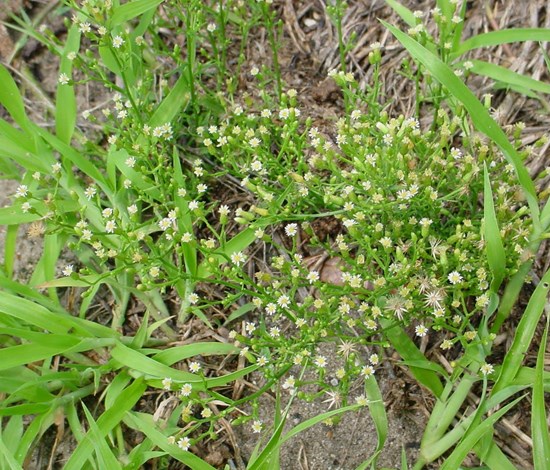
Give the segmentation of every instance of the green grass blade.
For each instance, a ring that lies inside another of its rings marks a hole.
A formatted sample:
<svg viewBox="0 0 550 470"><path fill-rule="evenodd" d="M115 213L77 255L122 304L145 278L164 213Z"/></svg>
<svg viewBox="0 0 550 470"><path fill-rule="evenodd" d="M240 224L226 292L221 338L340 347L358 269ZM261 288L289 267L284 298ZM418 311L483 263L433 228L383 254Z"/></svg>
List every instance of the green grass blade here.
<svg viewBox="0 0 550 470"><path fill-rule="evenodd" d="M380 322L382 326L386 331L386 335L391 342L393 346L406 363L417 364L414 366L410 366L410 370L418 381L427 388L438 398L443 391L443 386L437 374L433 369L435 364L426 359L409 337L400 327L387 320L381 318Z"/></svg>
<svg viewBox="0 0 550 470"><path fill-rule="evenodd" d="M118 6L114 8L114 12L109 21L111 28L121 24L138 16L159 5L164 0L135 0Z"/></svg>
<svg viewBox="0 0 550 470"><path fill-rule="evenodd" d="M76 99L73 85L58 83L56 98L56 107L55 116L56 134L59 139L66 144L70 144L76 123L76 116L77 110ZM69 53L78 53L80 45L80 32L78 24L73 24L69 30L60 65L60 72L70 77L72 76L73 61L68 58Z"/></svg>
<svg viewBox="0 0 550 470"><path fill-rule="evenodd" d="M122 343L118 343L115 348L111 351L111 356L123 365L129 368L154 377L161 379L169 377L174 380L188 382L195 384L202 384L203 380L197 375L171 368L147 356L140 352L123 345Z"/></svg>
<svg viewBox="0 0 550 470"><path fill-rule="evenodd" d="M491 394L493 395L510 384L516 376L521 366L528 349L530 345L541 316L547 301L548 292L550 291L550 270L545 273L532 295L517 327L515 335L512 344L503 361L500 374L494 386Z"/></svg>
<svg viewBox="0 0 550 470"><path fill-rule="evenodd" d="M544 372L545 352L548 336L549 321L550 317L547 317L546 326L539 348L536 367L535 377L535 381L533 385L533 393L531 419L531 427L533 442L533 452L534 466L536 470L542 470L550 468L550 439L547 418L544 391Z"/></svg>
<svg viewBox="0 0 550 470"><path fill-rule="evenodd" d="M504 278L506 267L506 256L495 211L492 191L486 164L484 167L484 236L486 244L486 250L488 263L493 279L491 283L491 291L497 293Z"/></svg>
<svg viewBox="0 0 550 470"><path fill-rule="evenodd" d="M478 60L471 60L473 66L470 71L479 75L488 77L498 82L501 82L507 85L520 87L537 92L550 93L550 84L545 83L530 77L525 76L501 66Z"/></svg>
<svg viewBox="0 0 550 470"><path fill-rule="evenodd" d="M117 470L122 469L121 465L112 452L101 433L99 427L88 409L84 403L81 404L87 420L92 438L92 444L99 463L102 469Z"/></svg>
<svg viewBox="0 0 550 470"><path fill-rule="evenodd" d="M478 48L503 44L508 43L524 41L541 41L543 42L550 41L550 30L543 28L516 28L512 29L507 29L480 34L472 37L463 42L456 51L454 55L459 56L470 50Z"/></svg>
<svg viewBox="0 0 550 470"><path fill-rule="evenodd" d="M179 361L200 355L218 355L239 354L240 349L233 345L228 343L203 342L181 346L174 347L161 351L153 356L153 359L167 365L171 365Z"/></svg>
<svg viewBox="0 0 550 470"><path fill-rule="evenodd" d="M26 457L31 455L35 445L38 440L55 421L55 414L57 407L48 405L49 409L43 411L37 415L27 427L20 441L15 457L16 461L21 464L25 461Z"/></svg>
<svg viewBox="0 0 550 470"><path fill-rule="evenodd" d="M227 325L232 322L232 321L237 319L256 308L253 303L248 303L241 306L232 312L224 323L224 326Z"/></svg>
<svg viewBox="0 0 550 470"><path fill-rule="evenodd" d="M121 392L111 407L102 414L97 421L97 430L102 439L117 426L122 420L124 416L138 401L142 396L146 389L146 385L141 379L137 379L131 385ZM65 465L64 470L80 470L85 468L86 462L94 450L94 434L90 430L78 445Z"/></svg>
<svg viewBox="0 0 550 470"><path fill-rule="evenodd" d="M101 187L103 191L109 194L110 192L104 177L99 170L96 165L95 165L83 155L61 140L47 131L36 127L36 131L52 146L80 170L94 180Z"/></svg>
<svg viewBox="0 0 550 470"><path fill-rule="evenodd" d="M8 225L7 228L4 243L4 269L6 274L9 278L13 278L14 264L16 255L17 243L17 236L19 225Z"/></svg>
<svg viewBox="0 0 550 470"><path fill-rule="evenodd" d="M483 133L497 144L509 162L514 166L519 182L523 189L528 202L535 227L539 226L539 207L534 184L520 156L511 144L503 131L490 115L488 111L476 97L454 73L453 70L432 53L409 36L390 24L382 22L411 54L415 60L419 61L441 84L445 86L454 97L463 104L470 116L477 130Z"/></svg>
<svg viewBox="0 0 550 470"><path fill-rule="evenodd" d="M132 182L132 186L149 195L155 199L161 199L162 196L158 188L150 178L144 178L143 174L129 167L125 162L130 155L125 149L121 149L115 150L113 147L108 154L108 160L116 165L116 166L123 175Z"/></svg>
<svg viewBox="0 0 550 470"><path fill-rule="evenodd" d="M376 429L377 437L377 444L374 457L373 455L372 465L376 465L376 461L378 456L382 451L386 441L388 433L388 420L383 398L377 382L374 376L365 381L365 387L368 400L368 407Z"/></svg>
<svg viewBox="0 0 550 470"><path fill-rule="evenodd" d="M2 468L6 468L6 470L23 470L21 466L17 461L11 452L4 443L3 438L5 436L1 436L0 441L0 450L1 458L0 463L2 463Z"/></svg>
<svg viewBox="0 0 550 470"><path fill-rule="evenodd" d="M179 78L174 86L155 111L150 120L150 125L152 128L171 122L181 110L182 108L186 107L190 100L190 96L188 79L184 73Z"/></svg>
<svg viewBox="0 0 550 470"><path fill-rule="evenodd" d="M489 467L483 467L481 468L504 470L517 470L517 468L502 451L496 444L493 440L488 451L485 451L482 456L480 442L474 446L474 450L482 462L486 463Z"/></svg>
<svg viewBox="0 0 550 470"><path fill-rule="evenodd" d="M513 401L499 410L477 425L460 443L446 460L440 468L442 470L453 470L459 467L468 454L478 441L487 433L492 432L493 426L498 420L524 398L523 396Z"/></svg>
<svg viewBox="0 0 550 470"><path fill-rule="evenodd" d="M188 466L193 470L216 470L212 466L193 454L182 450L175 444L170 444L166 436L158 431L152 416L148 414L133 412L127 414L125 418L125 423L132 428L144 434L158 447L164 451L173 458L183 463Z"/></svg>
<svg viewBox="0 0 550 470"><path fill-rule="evenodd" d="M0 86L0 102L6 109L15 122L23 129L29 131L29 120L26 114L23 99L16 84L8 70L0 63L0 82L3 86Z"/></svg>
<svg viewBox="0 0 550 470"><path fill-rule="evenodd" d="M386 2L399 16L409 27L413 27L417 24L416 19L412 11L397 1L395 0L385 0Z"/></svg>

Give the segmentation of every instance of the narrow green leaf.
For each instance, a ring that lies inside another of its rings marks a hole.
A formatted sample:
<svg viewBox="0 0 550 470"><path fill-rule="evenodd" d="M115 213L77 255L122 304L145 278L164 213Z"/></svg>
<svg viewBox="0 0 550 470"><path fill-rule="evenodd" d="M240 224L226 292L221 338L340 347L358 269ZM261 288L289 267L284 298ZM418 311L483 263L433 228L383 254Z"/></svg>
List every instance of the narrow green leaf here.
<svg viewBox="0 0 550 470"><path fill-rule="evenodd" d="M232 312L224 323L224 325L228 325L228 324L244 315L249 312L253 310L254 310L255 307L253 303L248 303L241 306Z"/></svg>
<svg viewBox="0 0 550 470"><path fill-rule="evenodd" d="M531 427L533 442L533 456L535 469L539 470L550 469L550 439L547 419L546 404L544 393L544 368L546 347L548 338L549 321L550 317L547 317L546 326L539 348L536 367L535 377L535 381L533 385L533 393L531 419Z"/></svg>
<svg viewBox="0 0 550 470"><path fill-rule="evenodd" d="M183 73L179 78L174 86L167 96L163 100L154 113L149 123L152 128L171 122L181 110L182 108L186 107L190 99L189 84L186 76Z"/></svg>
<svg viewBox="0 0 550 470"><path fill-rule="evenodd" d="M459 56L470 50L478 48L503 44L522 41L550 41L550 30L543 28L514 28L512 29L507 29L480 34L472 37L463 42L456 51L454 55Z"/></svg>
<svg viewBox="0 0 550 470"><path fill-rule="evenodd" d="M117 150L114 147L109 150L108 157L109 161L113 162L121 173L132 182L132 185L136 188L148 194L155 199L160 199L161 195L160 191L153 182L148 178L144 178L142 173L136 171L125 163L130 154L124 149Z"/></svg>
<svg viewBox="0 0 550 470"><path fill-rule="evenodd" d="M493 278L491 285L491 291L497 293L504 278L506 267L506 256L495 211L492 190L488 172L486 164L484 167L484 236L486 244L487 261Z"/></svg>
<svg viewBox="0 0 550 470"><path fill-rule="evenodd" d="M97 430L102 439L117 426L122 420L127 412L131 410L141 397L146 389L146 384L140 379L136 379L129 387L122 391L113 404L113 406L108 409L101 415L97 421ZM90 430L78 445L65 465L63 470L80 470L86 467L86 462L94 450L94 434Z"/></svg>
<svg viewBox="0 0 550 470"><path fill-rule="evenodd" d="M530 90L545 93L550 93L550 84L545 83L527 76L518 73L501 66L476 59L469 61L474 64L470 71L477 74L491 78L497 82L501 82L508 85L520 87Z"/></svg>
<svg viewBox="0 0 550 470"><path fill-rule="evenodd" d="M79 169L95 181L99 185L101 186L104 191L108 193L110 192L108 188L104 177L96 166L84 156L61 140L47 131L46 130L35 127L36 131L53 147Z"/></svg>
<svg viewBox="0 0 550 470"><path fill-rule="evenodd" d="M6 446L3 440L3 435L0 439L0 462L5 462L6 467L4 468L11 470L23 470L15 458L12 453Z"/></svg>
<svg viewBox="0 0 550 470"><path fill-rule="evenodd" d="M17 236L19 225L8 225L7 228L4 243L4 268L6 273L9 278L13 277L14 264L17 246Z"/></svg>
<svg viewBox="0 0 550 470"><path fill-rule="evenodd" d="M293 428L281 438L280 438L285 422L284 418L280 423L270 440L262 452L254 462L250 465L247 470L260 470L264 468L265 461L286 442L301 432L327 419L359 408L359 405L351 405L339 409L326 412L307 420L299 424Z"/></svg>
<svg viewBox="0 0 550 470"><path fill-rule="evenodd" d="M148 414L133 412L127 414L125 418L125 423L132 428L144 434L158 447L164 451L173 458L183 463L188 466L193 470L216 470L212 466L190 452L181 450L176 444L169 444L168 437L160 432L157 428L152 416Z"/></svg>
<svg viewBox="0 0 550 470"><path fill-rule="evenodd" d="M55 114L56 134L59 139L66 144L70 144L72 136L74 132L76 121L76 111L77 113L76 99L73 85L58 83L56 98L56 109ZM78 24L73 24L69 30L60 64L60 73L65 74L68 78L72 76L73 61L68 58L69 54L78 52L80 45L80 30Z"/></svg>
<svg viewBox="0 0 550 470"><path fill-rule="evenodd" d="M500 418L521 401L524 397L523 396L518 398L494 413L475 427L458 445L449 457L448 457L440 468L442 470L453 470L459 467L468 454L478 441L487 433L492 431L494 425Z"/></svg>
<svg viewBox="0 0 550 470"><path fill-rule="evenodd" d="M438 398L443 391L443 386L436 372L434 372L433 367L435 364L426 359L409 337L400 327L385 319L380 319L381 325L386 331L386 335L396 350L405 362L410 362L418 365L410 366L410 370L418 381L427 388Z"/></svg>
<svg viewBox="0 0 550 470"><path fill-rule="evenodd" d="M114 12L109 21L111 28L130 20L144 13L153 8L156 8L164 0L134 0L118 6L114 8Z"/></svg>
<svg viewBox="0 0 550 470"><path fill-rule="evenodd" d="M200 342L187 345L174 347L161 351L153 356L153 359L166 365L171 365L177 362L196 356L201 355L205 356L210 355L218 355L239 354L240 349L232 344L226 343L204 342Z"/></svg>
<svg viewBox="0 0 550 470"><path fill-rule="evenodd" d="M377 457L382 451L385 444L388 433L388 421L383 398L377 382L374 375L365 381L365 387L368 400L368 407L376 429L377 437L377 444L374 457L373 455L372 465L376 467Z"/></svg>
<svg viewBox="0 0 550 470"><path fill-rule="evenodd" d="M203 380L197 375L171 368L147 356L140 352L123 345L119 342L111 352L112 357L123 365L132 369L157 378L161 378L169 377L174 380L188 382L196 384L202 384Z"/></svg>
<svg viewBox="0 0 550 470"><path fill-rule="evenodd" d="M105 439L87 407L82 403L82 408L85 414L90 429L89 433L92 438L92 444L100 465L104 469L115 470L122 469L121 465L113 454L106 442Z"/></svg>
<svg viewBox="0 0 550 470"><path fill-rule="evenodd" d="M545 273L532 295L517 327L512 344L503 361L500 374L492 390L491 396L495 394L510 384L516 376L521 366L528 349L530 345L541 316L547 301L548 292L550 291L550 270Z"/></svg>
<svg viewBox="0 0 550 470"><path fill-rule="evenodd" d="M0 63L0 82L3 86L0 86L0 104L2 104L17 124L23 129L27 131L29 130L29 121L25 111L24 102L16 84L8 70Z"/></svg>
<svg viewBox="0 0 550 470"><path fill-rule="evenodd" d="M1 208L0 209L0 225L6 225L28 223L41 219L43 217L40 213L36 214L29 213L25 213L21 210L21 206L10 206ZM0 144L1 147L1 141Z"/></svg>
<svg viewBox="0 0 550 470"><path fill-rule="evenodd" d="M409 27L413 27L417 25L416 19L412 11L397 1L395 0L385 0L386 2L401 18Z"/></svg>

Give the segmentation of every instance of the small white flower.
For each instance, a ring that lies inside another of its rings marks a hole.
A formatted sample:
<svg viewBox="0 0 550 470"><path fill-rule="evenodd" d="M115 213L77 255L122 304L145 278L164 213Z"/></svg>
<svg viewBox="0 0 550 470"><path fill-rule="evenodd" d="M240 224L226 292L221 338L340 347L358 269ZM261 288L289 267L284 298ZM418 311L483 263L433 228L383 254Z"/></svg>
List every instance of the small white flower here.
<svg viewBox="0 0 550 470"><path fill-rule="evenodd" d="M244 254L241 252L236 252L232 254L231 254L230 258L232 262L233 263L238 266L246 262L246 258Z"/></svg>
<svg viewBox="0 0 550 470"><path fill-rule="evenodd" d="M488 375L494 372L494 367L492 364L486 363L481 366L480 370L484 376Z"/></svg>
<svg viewBox="0 0 550 470"><path fill-rule="evenodd" d="M26 197L28 193L28 186L26 185L20 185L16 190L15 197L17 198Z"/></svg>
<svg viewBox="0 0 550 470"><path fill-rule="evenodd" d="M365 365L367 366L363 366L361 370L361 375L365 377L367 379L371 377L375 372L374 367L370 365Z"/></svg>
<svg viewBox="0 0 550 470"><path fill-rule="evenodd" d="M114 233L114 231L116 228L116 222L113 220L108 220L105 225L105 231L108 233Z"/></svg>
<svg viewBox="0 0 550 470"><path fill-rule="evenodd" d="M192 385L189 383L185 383L187 384L183 384L180 390L180 395L186 397L190 396L190 395L192 391Z"/></svg>
<svg viewBox="0 0 550 470"><path fill-rule="evenodd" d="M172 381L173 380L169 377L167 377L163 379L162 382L163 389L168 391L169 390L171 389Z"/></svg>
<svg viewBox="0 0 550 470"><path fill-rule="evenodd" d="M70 79L70 78L67 74L63 73L61 73L58 78L58 80L59 84L63 85L67 85L69 83Z"/></svg>
<svg viewBox="0 0 550 470"><path fill-rule="evenodd" d="M194 361L189 364L189 370L193 373L197 373L201 370L201 366L198 362Z"/></svg>
<svg viewBox="0 0 550 470"><path fill-rule="evenodd" d="M325 356L318 355L315 359L314 362L317 367L321 368L325 368L327 364L327 360Z"/></svg>
<svg viewBox="0 0 550 470"><path fill-rule="evenodd" d="M71 264L67 265L66 265L64 269L62 271L63 275L69 277L73 272L73 265Z"/></svg>
<svg viewBox="0 0 550 470"><path fill-rule="evenodd" d="M156 266L152 266L149 271L149 275L154 278L158 277L160 274L160 268Z"/></svg>
<svg viewBox="0 0 550 470"><path fill-rule="evenodd" d="M262 430L263 426L261 421L259 420L255 420L252 425L252 429L254 433L260 433Z"/></svg>
<svg viewBox="0 0 550 470"><path fill-rule="evenodd" d="M113 38L112 43L113 47L116 49L120 48L124 43L124 39L120 36L118 35Z"/></svg>
<svg viewBox="0 0 550 470"><path fill-rule="evenodd" d="M286 232L287 236L291 237L295 236L298 232L298 228L296 223L292 223L285 226L285 234Z"/></svg>
<svg viewBox="0 0 550 470"><path fill-rule="evenodd" d="M188 451L189 448L191 443L190 439L187 437L183 437L178 440L177 444L179 448L185 451Z"/></svg>
<svg viewBox="0 0 550 470"><path fill-rule="evenodd" d="M453 271L448 275L448 279L451 284L455 285L460 283L463 279L461 274L457 271Z"/></svg>
<svg viewBox="0 0 550 470"><path fill-rule="evenodd" d="M417 336L422 337L426 336L427 332L428 334L428 329L426 326L422 325L419 325L415 327L415 332Z"/></svg>

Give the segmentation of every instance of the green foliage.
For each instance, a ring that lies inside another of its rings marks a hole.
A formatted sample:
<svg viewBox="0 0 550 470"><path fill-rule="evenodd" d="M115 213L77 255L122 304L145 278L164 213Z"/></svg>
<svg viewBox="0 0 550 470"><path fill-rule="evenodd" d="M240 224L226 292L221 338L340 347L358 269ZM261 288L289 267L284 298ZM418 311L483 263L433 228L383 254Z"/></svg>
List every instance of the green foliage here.
<svg viewBox="0 0 550 470"><path fill-rule="evenodd" d="M472 49L515 41L549 39L547 30L523 29L494 32L461 41L466 4L440 0L431 15L439 30L433 38L426 30L421 13L411 11L393 0L387 2L410 28L407 33L385 23L416 63L416 111L427 104L433 119L425 129L417 116L391 115L379 81L384 48L375 42L368 55L374 79L363 91L345 65L354 37L344 38L346 3L338 0L326 8L338 34L340 65L328 75L341 88L345 107L332 128L316 129L296 90L286 88L279 63L283 25L270 1L204 3L196 0L67 2L71 16L63 41L47 30L38 31L26 16L16 20L18 31L43 43L60 60L57 90L50 106L52 129L39 126L9 68L0 65L0 103L11 117L0 121L0 172L19 183L10 206L0 209L0 223L7 226L0 284L0 468L24 469L52 426L69 431L76 442L65 469L161 467L172 459L198 470L214 468L193 453L196 446L219 437L223 426L247 425L260 437L247 469L278 468L280 447L318 422L336 426L342 414L368 408L376 428L377 446L359 468L375 468L388 436L389 419L376 377L381 364L397 351L403 366L436 400L423 437L416 469L447 454L441 468L457 468L472 450L491 468L511 468L511 463L493 438L493 425L531 389L535 464L542 469L550 457L544 398L550 379L543 367L547 327L534 369L522 365L546 305L550 276L547 272L534 291L501 365L489 363L494 340L515 305L541 240L550 227L550 204L544 206L524 163L519 124L507 134L490 116L490 103L482 103L462 80L474 72L534 96L550 91L545 83L465 56ZM29 236L43 239L43 253L26 280L15 277L18 234L25 227ZM247 40L253 30L266 30L271 58L260 66L248 63ZM288 430L289 406L301 400L326 404L326 410ZM87 86L101 87L111 100L97 108L79 110L77 97ZM426 355L417 343L436 335L442 357L455 350L450 370ZM252 373L258 389L237 398L227 388ZM277 396L273 422L262 419L261 398L272 391ZM245 73L255 93L241 93L237 78ZM200 341L185 339L198 324L209 334ZM475 407L465 403L475 386L483 390ZM163 31L183 39L184 45L165 43ZM334 224L328 235L318 232L318 222ZM151 397L158 398L158 408L151 412Z"/></svg>

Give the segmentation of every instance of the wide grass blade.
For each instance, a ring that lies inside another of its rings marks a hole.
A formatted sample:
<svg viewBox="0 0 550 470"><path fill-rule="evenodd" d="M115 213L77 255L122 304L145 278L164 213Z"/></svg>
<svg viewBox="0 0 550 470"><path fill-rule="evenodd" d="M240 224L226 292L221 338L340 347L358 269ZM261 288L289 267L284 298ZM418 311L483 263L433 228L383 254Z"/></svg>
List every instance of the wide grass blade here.
<svg viewBox="0 0 550 470"><path fill-rule="evenodd" d="M371 461L372 465L376 465L377 457L382 451L385 444L388 433L388 420L383 398L379 387L375 377L371 377L364 382L368 400L368 407L376 429L377 437L377 444L376 449Z"/></svg>
<svg viewBox="0 0 550 470"><path fill-rule="evenodd" d="M76 99L73 85L59 83L57 89L55 118L56 130L56 134L59 139L66 144L70 144L75 127L77 110ZM80 32L78 24L73 24L69 30L63 54L60 65L60 72L70 77L72 76L73 61L67 56L71 53L77 53L80 46Z"/></svg>
<svg viewBox="0 0 550 470"><path fill-rule="evenodd" d="M414 27L416 24L416 19L412 11L403 5L399 2L395 0L385 0L386 2L401 18L409 27Z"/></svg>
<svg viewBox="0 0 550 470"><path fill-rule="evenodd" d="M495 211L492 190L488 172L486 164L484 167L484 235L486 246L487 259L493 279L491 285L491 291L495 293L497 292L505 276L506 266L506 254L502 240Z"/></svg>
<svg viewBox="0 0 550 470"><path fill-rule="evenodd" d="M164 0L135 0L118 6L114 8L114 12L109 21L111 27L117 26L142 14L153 8L157 7Z"/></svg>
<svg viewBox="0 0 550 470"><path fill-rule="evenodd" d="M550 439L547 419L546 404L544 393L544 369L545 355L548 336L549 322L550 317L547 317L546 326L539 348L536 367L535 377L535 381L533 385L533 393L531 417L531 427L533 442L533 452L534 466L536 470L550 469Z"/></svg>
<svg viewBox="0 0 550 470"><path fill-rule="evenodd" d="M195 384L202 384L203 380L197 375L171 368L153 359L138 351L132 349L119 342L111 352L111 356L123 365L129 368L157 378L161 378L169 377L177 381L189 382Z"/></svg>
<svg viewBox="0 0 550 470"><path fill-rule="evenodd" d="M171 122L175 118L177 114L181 112L182 108L186 107L190 100L190 96L188 78L184 73L179 78L174 86L155 111L150 120L149 124L152 128Z"/></svg>
<svg viewBox="0 0 550 470"><path fill-rule="evenodd" d="M16 84L8 70L0 63L0 83L2 84L0 87L0 104L2 104L17 124L24 130L28 131L30 127L30 123L25 111L23 99Z"/></svg>
<svg viewBox="0 0 550 470"><path fill-rule="evenodd" d="M515 42L528 41L550 41L550 30L543 28L514 28L512 29L507 29L480 34L472 37L464 41L455 52L452 56L459 56L470 50L478 48Z"/></svg>
<svg viewBox="0 0 550 470"><path fill-rule="evenodd" d="M93 438L92 443L96 455L101 468L112 470L122 469L121 464L113 454L106 442L104 436L102 436L100 429L87 407L82 402L82 407L85 414L90 430L90 434Z"/></svg>
<svg viewBox="0 0 550 470"><path fill-rule="evenodd" d="M420 351L405 332L398 326L387 320L380 318L381 326L386 330L386 337L391 341L393 346L403 359L407 363L416 365L410 365L410 369L412 373L419 382L426 387L438 398L443 392L443 386L437 374L434 370L434 367L439 368L439 366L429 361Z"/></svg>
<svg viewBox="0 0 550 470"><path fill-rule="evenodd" d="M0 438L0 463L2 463L2 468L5 468L7 470L23 470L21 466L10 451L5 445L3 440L4 436L2 435Z"/></svg>
<svg viewBox="0 0 550 470"><path fill-rule="evenodd" d="M175 347L163 350L153 356L153 359L167 365L171 365L179 361L200 355L206 356L209 355L218 355L239 354L240 349L232 344L226 343L204 342Z"/></svg>
<svg viewBox="0 0 550 470"><path fill-rule="evenodd" d="M167 437L158 430L152 416L147 414L135 412L131 412L126 414L124 421L130 427L146 435L153 443L167 454L188 466L193 470L216 470L212 466L190 452L184 451L175 444L169 443Z"/></svg>
<svg viewBox="0 0 550 470"><path fill-rule="evenodd" d="M487 433L492 432L493 426L500 418L521 401L524 397L522 396L513 401L499 410L477 425L462 441L445 461L440 468L442 470L453 470L459 467L468 454L480 439Z"/></svg>
<svg viewBox="0 0 550 470"><path fill-rule="evenodd" d="M110 432L120 423L127 412L131 410L141 397L146 389L146 385L141 379L137 379L127 388L121 392L111 407L102 414L97 421L97 434L90 430L82 441L78 445L65 465L64 470L80 470L86 467L86 462L92 454L94 450L94 442L98 433L103 439Z"/></svg>
<svg viewBox="0 0 550 470"><path fill-rule="evenodd" d="M501 82L507 85L520 87L537 92L550 93L550 84L545 83L535 79L520 74L512 71L507 68L494 64L478 60L471 60L473 66L470 70L471 72L491 78L496 81Z"/></svg>
<svg viewBox="0 0 550 470"><path fill-rule="evenodd" d="M519 182L523 189L528 202L535 227L539 227L539 210L538 201L534 184L519 154L512 145L503 131L490 115L488 111L483 105L461 80L456 76L451 68L419 43L395 27L385 22L381 21L395 36L414 58L422 64L441 84L445 86L454 97L464 105L470 116L477 130L483 133L497 144L509 162L514 166Z"/></svg>
<svg viewBox="0 0 550 470"><path fill-rule="evenodd" d="M532 295L517 327L513 342L502 363L501 372L494 386L491 394L493 395L510 384L516 376L520 368L535 333L536 328L547 302L547 297L550 290L550 270L545 273Z"/></svg>

